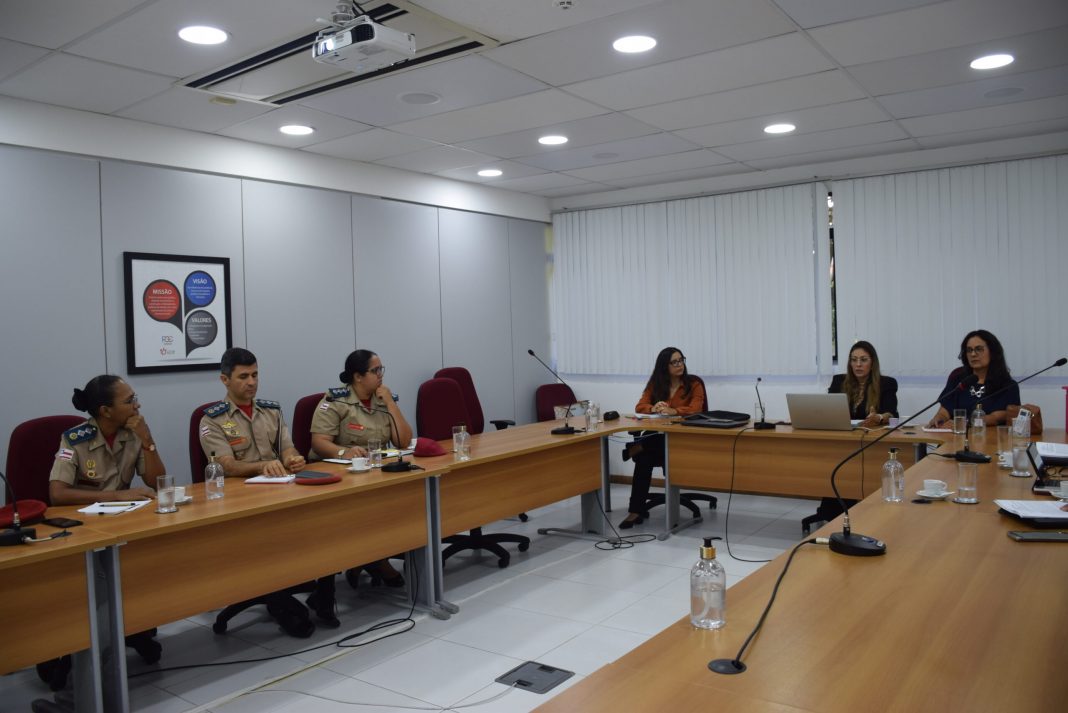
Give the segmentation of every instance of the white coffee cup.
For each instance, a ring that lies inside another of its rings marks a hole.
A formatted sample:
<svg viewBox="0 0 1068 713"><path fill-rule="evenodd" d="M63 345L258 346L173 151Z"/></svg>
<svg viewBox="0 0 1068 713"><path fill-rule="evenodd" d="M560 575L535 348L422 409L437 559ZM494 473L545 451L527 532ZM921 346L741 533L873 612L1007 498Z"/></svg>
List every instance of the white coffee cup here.
<svg viewBox="0 0 1068 713"><path fill-rule="evenodd" d="M367 470L370 468L369 463L369 459L366 457L353 457L351 461L351 466L353 470Z"/></svg>
<svg viewBox="0 0 1068 713"><path fill-rule="evenodd" d="M945 481L934 479L926 479L923 481L924 487L924 492L934 495L940 495L946 491L947 485Z"/></svg>
<svg viewBox="0 0 1068 713"><path fill-rule="evenodd" d="M174 486L175 498L176 501L182 501L186 497L185 486Z"/></svg>

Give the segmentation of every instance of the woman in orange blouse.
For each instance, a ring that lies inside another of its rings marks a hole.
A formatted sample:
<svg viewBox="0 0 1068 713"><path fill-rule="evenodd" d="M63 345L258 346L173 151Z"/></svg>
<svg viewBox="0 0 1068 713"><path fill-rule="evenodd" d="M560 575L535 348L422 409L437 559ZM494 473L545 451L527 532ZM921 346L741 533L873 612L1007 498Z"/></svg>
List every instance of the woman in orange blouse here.
<svg viewBox="0 0 1068 713"><path fill-rule="evenodd" d="M686 415L702 411L705 401L705 391L701 380L687 373L685 356L675 347L667 347L658 354L653 372L635 409L638 414L658 414L666 416ZM635 462L628 516L620 524L620 529L628 529L643 521L645 514L645 502L649 493L652 469L664 466L665 454L664 438L662 434L656 434L634 442L626 450L625 457L633 457Z"/></svg>

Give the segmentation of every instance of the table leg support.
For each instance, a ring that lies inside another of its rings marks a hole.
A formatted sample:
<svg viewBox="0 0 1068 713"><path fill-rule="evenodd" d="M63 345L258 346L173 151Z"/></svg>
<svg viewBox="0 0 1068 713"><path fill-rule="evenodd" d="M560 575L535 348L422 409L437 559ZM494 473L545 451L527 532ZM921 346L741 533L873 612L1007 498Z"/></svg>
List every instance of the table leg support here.
<svg viewBox="0 0 1068 713"><path fill-rule="evenodd" d="M426 561L430 576L431 612L436 618L446 619L459 611L459 606L446 600L444 596L444 578L442 552L440 493L439 476L432 476L425 479L426 490L428 540Z"/></svg>

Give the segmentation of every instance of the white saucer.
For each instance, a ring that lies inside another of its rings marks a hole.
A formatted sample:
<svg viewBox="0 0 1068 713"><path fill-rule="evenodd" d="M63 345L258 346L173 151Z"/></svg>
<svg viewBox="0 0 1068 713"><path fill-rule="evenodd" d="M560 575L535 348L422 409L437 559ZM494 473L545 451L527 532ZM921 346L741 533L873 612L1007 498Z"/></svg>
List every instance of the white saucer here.
<svg viewBox="0 0 1068 713"><path fill-rule="evenodd" d="M347 471L351 473L365 473L369 472L373 469L370 467L363 469L357 469L350 466Z"/></svg>
<svg viewBox="0 0 1068 713"><path fill-rule="evenodd" d="M922 490L915 492L919 496L931 500L942 500L951 495L954 495L956 491L946 491L939 494L935 494Z"/></svg>
<svg viewBox="0 0 1068 713"><path fill-rule="evenodd" d="M175 504L178 505L188 504L188 503L192 502L193 498L191 495L187 495L181 499L176 499Z"/></svg>

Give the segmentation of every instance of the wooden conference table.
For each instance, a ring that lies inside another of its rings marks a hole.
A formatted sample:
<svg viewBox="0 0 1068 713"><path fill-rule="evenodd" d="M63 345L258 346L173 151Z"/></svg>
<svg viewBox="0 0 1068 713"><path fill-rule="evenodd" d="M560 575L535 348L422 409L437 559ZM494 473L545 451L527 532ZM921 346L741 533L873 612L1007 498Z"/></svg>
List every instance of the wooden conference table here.
<svg viewBox="0 0 1068 713"><path fill-rule="evenodd" d="M728 590L727 627L717 631L695 630L686 617L623 657L536 709L541 712L696 711L854 712L859 711L1003 711L1044 713L1068 708L1068 678L1064 674L1064 655L1068 648L1068 548L1062 543L1019 543L1007 538L1006 531L1031 529L997 512L994 498L1031 499L1031 479L1014 479L994 464L980 465L979 505L960 505L949 501L918 504L908 502L926 477L956 483L956 462L930 456L906 471L906 501L888 505L876 494L851 509L854 531L884 540L888 549L884 556L857 559L832 553L823 545L804 545L797 554L762 630L742 658L749 670L733 677L711 673L706 664L716 658L733 658L760 616L786 558L785 554ZM1047 430L1039 439L1064 442L1064 431ZM825 537L842 526L840 518L814 535Z"/></svg>

